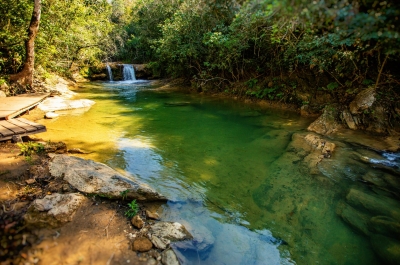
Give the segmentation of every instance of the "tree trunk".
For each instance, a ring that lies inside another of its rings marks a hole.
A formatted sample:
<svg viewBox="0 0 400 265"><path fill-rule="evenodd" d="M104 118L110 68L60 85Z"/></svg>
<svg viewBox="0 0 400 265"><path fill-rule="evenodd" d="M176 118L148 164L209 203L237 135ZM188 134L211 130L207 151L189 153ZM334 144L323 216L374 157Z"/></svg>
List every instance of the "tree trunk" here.
<svg viewBox="0 0 400 265"><path fill-rule="evenodd" d="M34 60L34 47L35 39L39 29L41 10L41 0L34 0L34 8L32 14L32 16L28 30L28 39L25 41L26 55L25 63L23 69L18 73L10 76L10 81L15 82L22 86L29 86L31 89L33 84Z"/></svg>

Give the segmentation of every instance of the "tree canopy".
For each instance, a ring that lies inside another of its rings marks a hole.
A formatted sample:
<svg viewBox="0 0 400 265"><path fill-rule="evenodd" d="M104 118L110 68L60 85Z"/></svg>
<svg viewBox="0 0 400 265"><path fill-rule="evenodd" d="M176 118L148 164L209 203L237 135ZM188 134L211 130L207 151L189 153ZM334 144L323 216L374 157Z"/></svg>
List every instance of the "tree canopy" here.
<svg viewBox="0 0 400 265"><path fill-rule="evenodd" d="M246 94L260 98L279 99L291 93L301 85L313 86L337 97L354 91L357 87L375 84L397 89L400 81L396 66L399 58L400 36L400 2L393 0L386 1L366 0L317 1L295 0L236 0L232 1L222 0L77 0L73 1L43 0L41 28L37 38L36 67L68 75L73 64L82 67L115 60L131 63L147 63L155 75L181 77L191 80L199 89L211 89L223 91L233 83L238 81L247 83ZM32 8L32 1L21 1L12 0L0 2L0 74L4 75L16 73L21 69L24 59L24 42ZM263 85L262 80L269 81Z"/></svg>

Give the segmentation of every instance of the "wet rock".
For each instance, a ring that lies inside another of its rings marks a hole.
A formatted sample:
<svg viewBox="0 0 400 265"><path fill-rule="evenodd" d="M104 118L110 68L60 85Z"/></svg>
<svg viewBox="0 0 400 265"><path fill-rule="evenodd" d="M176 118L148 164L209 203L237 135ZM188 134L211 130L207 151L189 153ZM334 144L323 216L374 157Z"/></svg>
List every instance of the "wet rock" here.
<svg viewBox="0 0 400 265"><path fill-rule="evenodd" d="M364 110L372 106L375 101L375 91L374 87L371 87L360 92L350 104L349 107L351 114L361 114L363 110Z"/></svg>
<svg viewBox="0 0 400 265"><path fill-rule="evenodd" d="M93 194L97 194L111 198L121 198L123 196L129 199L135 199L139 201L147 201L166 200L166 198L145 184L137 182L132 178L130 178L121 174L104 164L76 157L64 155L54 155L49 163L49 171L51 175L58 178L62 178L75 188L82 192Z"/></svg>
<svg viewBox="0 0 400 265"><path fill-rule="evenodd" d="M369 235L370 233L369 229L368 228L368 221L370 217L369 216L358 211L349 205L345 203L340 203L338 206L337 210L337 214L339 214L342 218L342 219L359 232L365 235Z"/></svg>
<svg viewBox="0 0 400 265"><path fill-rule="evenodd" d="M361 191L352 188L346 197L347 202L351 205L356 208L376 215L383 216L388 216L398 220L400 219L400 203L394 200L387 197L371 195Z"/></svg>
<svg viewBox="0 0 400 265"><path fill-rule="evenodd" d="M170 240L162 238L160 238L154 235L151 235L150 239L152 243L153 243L156 248L164 250L169 246L170 242Z"/></svg>
<svg viewBox="0 0 400 265"><path fill-rule="evenodd" d="M385 262L385 264L395 265L399 265L400 263L400 241L387 237L380 235L375 235L371 236L371 243L374 250Z"/></svg>
<svg viewBox="0 0 400 265"><path fill-rule="evenodd" d="M198 224L196 226L190 229L190 233L192 234L193 238L192 240L188 240L177 242L174 243L174 246L180 249L196 251L202 260L204 260L208 257L209 251L213 246L215 241L215 240L211 233L208 229Z"/></svg>
<svg viewBox="0 0 400 265"><path fill-rule="evenodd" d="M146 216L151 219L155 220L159 220L160 219L159 215L155 212L152 212L148 210L146 210Z"/></svg>
<svg viewBox="0 0 400 265"><path fill-rule="evenodd" d="M59 117L59 114L52 112L48 112L45 114L45 118L49 119L53 119Z"/></svg>
<svg viewBox="0 0 400 265"><path fill-rule="evenodd" d="M315 135L311 134L307 134L304 138L304 139L313 149L317 150L321 150L321 154L326 158L330 158L332 154L335 149L336 145L333 143L323 139Z"/></svg>
<svg viewBox="0 0 400 265"><path fill-rule="evenodd" d="M144 237L140 237L135 240L132 245L132 250L141 252L145 252L151 250L153 246L151 242L148 238Z"/></svg>
<svg viewBox="0 0 400 265"><path fill-rule="evenodd" d="M336 106L327 106L320 117L312 123L310 125L307 129L310 131L312 131L323 135L327 135L333 133L342 128L341 124L337 121L338 115L338 111Z"/></svg>
<svg viewBox="0 0 400 265"><path fill-rule="evenodd" d="M150 233L155 236L161 239L167 239L173 241L178 241L183 240L190 239L194 238L192 236L186 229L182 224L175 222L158 222L156 223L150 227Z"/></svg>
<svg viewBox="0 0 400 265"><path fill-rule="evenodd" d="M357 130L357 126L355 121L349 110L346 109L342 111L341 117L345 122L349 128L353 130Z"/></svg>
<svg viewBox="0 0 400 265"><path fill-rule="evenodd" d="M376 216L372 218L371 218L368 224L369 228L369 230L389 237L396 238L400 238L400 223L399 221L389 217L383 216Z"/></svg>
<svg viewBox="0 0 400 265"><path fill-rule="evenodd" d="M135 215L131 220L132 225L137 228L139 229L143 228L144 224L144 222L140 216L139 215Z"/></svg>
<svg viewBox="0 0 400 265"><path fill-rule="evenodd" d="M55 227L59 226L64 223L71 221L74 215L80 206L87 200L83 195L76 193L64 194L60 194L56 193L54 194L45 196L43 199L36 199L28 209L27 213L24 217L25 221L29 226L36 227L45 227L50 226Z"/></svg>
<svg viewBox="0 0 400 265"><path fill-rule="evenodd" d="M169 250L165 250L161 255L161 260L164 265L180 265L180 263L176 255L172 249L167 249Z"/></svg>

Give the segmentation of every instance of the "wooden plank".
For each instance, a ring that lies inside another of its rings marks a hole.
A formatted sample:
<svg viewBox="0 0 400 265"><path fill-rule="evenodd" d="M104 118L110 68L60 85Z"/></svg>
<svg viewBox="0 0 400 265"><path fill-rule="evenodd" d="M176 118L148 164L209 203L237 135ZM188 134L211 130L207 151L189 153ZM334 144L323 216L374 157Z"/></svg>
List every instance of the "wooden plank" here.
<svg viewBox="0 0 400 265"><path fill-rule="evenodd" d="M0 121L0 141L9 140L10 138L11 140L14 135L25 136L33 134L41 133L42 132L46 132L46 127L43 125L27 120L23 118L17 118L19 119L14 119L6 121L7 120Z"/></svg>
<svg viewBox="0 0 400 265"><path fill-rule="evenodd" d="M5 120L1 121L0 120L0 125L14 132L14 134L23 134L27 131L26 130L7 121L3 121Z"/></svg>
<svg viewBox="0 0 400 265"><path fill-rule="evenodd" d="M7 128L0 125L0 133L2 136L1 138L14 135L14 132L7 129Z"/></svg>
<svg viewBox="0 0 400 265"><path fill-rule="evenodd" d="M24 118L18 118L13 120L19 120L21 122L32 126L35 127L40 130L45 129L47 128L44 125L33 122Z"/></svg>
<svg viewBox="0 0 400 265"><path fill-rule="evenodd" d="M38 130L39 129L35 127L26 123L24 123L20 121L17 119L10 119L12 120L8 120L8 122L13 124L24 129L27 132L33 132Z"/></svg>
<svg viewBox="0 0 400 265"><path fill-rule="evenodd" d="M0 98L0 119L10 119L17 116L22 113L34 107L51 94L49 93L33 93L31 94L25 94L13 97Z"/></svg>

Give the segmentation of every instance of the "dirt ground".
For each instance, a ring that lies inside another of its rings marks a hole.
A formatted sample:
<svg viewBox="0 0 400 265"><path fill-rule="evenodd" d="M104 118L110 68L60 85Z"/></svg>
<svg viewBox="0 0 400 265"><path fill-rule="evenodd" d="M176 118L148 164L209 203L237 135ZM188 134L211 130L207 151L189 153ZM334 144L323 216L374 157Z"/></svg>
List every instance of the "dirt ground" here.
<svg viewBox="0 0 400 265"><path fill-rule="evenodd" d="M98 197L87 197L86 203L78 210L72 221L61 227L57 228L36 229L26 227L23 220L23 216L33 200L56 192L60 193L77 192L68 184L59 179L55 179L49 175L46 166L48 162L47 154L33 155L31 160L27 161L20 153L20 148L15 144L8 142L0 144L0 265L23 264L41 264L45 265L58 264L100 264L104 265L117 264L154 264L155 259L151 259L151 253L137 253L131 250L131 242L132 236L137 230L133 228L125 214L127 202L110 200ZM144 210L146 206L142 205L140 209ZM155 253L154 257L160 255Z"/></svg>

